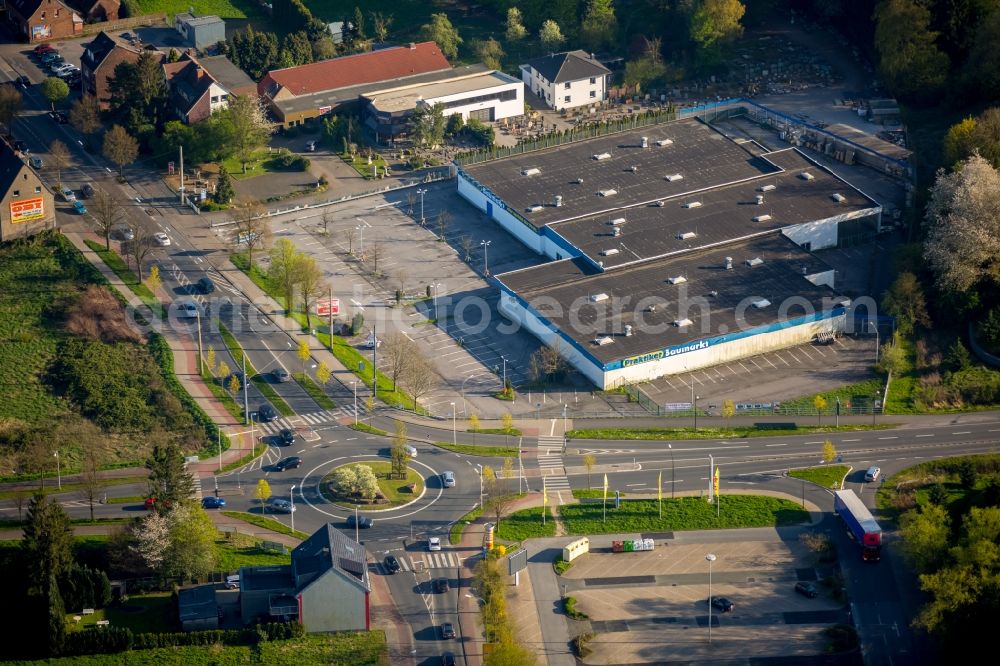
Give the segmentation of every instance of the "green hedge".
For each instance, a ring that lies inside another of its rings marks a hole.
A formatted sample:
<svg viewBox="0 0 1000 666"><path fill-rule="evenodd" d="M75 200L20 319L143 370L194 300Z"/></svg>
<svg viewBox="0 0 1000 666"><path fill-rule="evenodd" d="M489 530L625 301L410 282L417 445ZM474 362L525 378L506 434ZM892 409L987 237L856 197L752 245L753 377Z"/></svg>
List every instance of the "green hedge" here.
<svg viewBox="0 0 1000 666"><path fill-rule="evenodd" d="M253 645L270 641L290 640L305 635L302 625L296 622L262 624L240 629L166 633L143 633L135 634L127 628L109 626L98 629L67 633L62 655L80 655L123 652L131 650L144 650L165 647L223 645Z"/></svg>
<svg viewBox="0 0 1000 666"><path fill-rule="evenodd" d="M172 352L164 337L159 333L154 331L149 333L147 348L159 365L167 387L191 415L197 425L204 429L206 436L205 445L199 453L200 457L207 457L211 455L218 455L219 451L220 432L218 427L197 402L184 388L179 382L174 369L174 360ZM224 448L228 446L228 436L223 444Z"/></svg>

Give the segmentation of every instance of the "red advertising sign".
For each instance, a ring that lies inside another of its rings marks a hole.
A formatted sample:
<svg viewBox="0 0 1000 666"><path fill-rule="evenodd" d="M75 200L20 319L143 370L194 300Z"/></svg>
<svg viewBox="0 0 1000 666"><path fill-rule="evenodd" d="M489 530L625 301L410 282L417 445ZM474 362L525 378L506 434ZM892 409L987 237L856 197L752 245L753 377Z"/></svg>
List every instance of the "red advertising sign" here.
<svg viewBox="0 0 1000 666"><path fill-rule="evenodd" d="M45 214L44 207L44 200L40 197L10 202L11 224L23 223L43 218Z"/></svg>
<svg viewBox="0 0 1000 666"><path fill-rule="evenodd" d="M335 298L336 299L326 299L317 301L315 305L316 313L318 316L340 315L340 300Z"/></svg>

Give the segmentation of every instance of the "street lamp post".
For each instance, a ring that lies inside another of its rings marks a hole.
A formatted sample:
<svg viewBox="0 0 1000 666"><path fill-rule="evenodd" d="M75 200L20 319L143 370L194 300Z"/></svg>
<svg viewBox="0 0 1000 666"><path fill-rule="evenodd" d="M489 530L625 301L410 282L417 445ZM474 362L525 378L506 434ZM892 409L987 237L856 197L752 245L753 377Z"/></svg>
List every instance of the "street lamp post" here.
<svg viewBox="0 0 1000 666"><path fill-rule="evenodd" d="M57 479L58 489L62 490L61 489L61 467L60 463L59 452L55 450L54 456L56 460L57 464Z"/></svg>
<svg viewBox="0 0 1000 666"><path fill-rule="evenodd" d="M696 432L698 427L697 422L698 413L697 406L697 401L701 396L695 395L693 400L694 414L694 429Z"/></svg>
<svg viewBox="0 0 1000 666"><path fill-rule="evenodd" d="M360 543L359 534L359 527L358 508L359 507L355 506L355 541Z"/></svg>
<svg viewBox="0 0 1000 666"><path fill-rule="evenodd" d="M671 460L671 499L675 499L675 474L674 455L672 449L672 445L668 443L668 449L670 450Z"/></svg>
<svg viewBox="0 0 1000 666"><path fill-rule="evenodd" d="M356 426L358 423L358 414L357 391L357 380L352 380L352 384L354 392L354 414L355 418L354 420Z"/></svg>
<svg viewBox="0 0 1000 666"><path fill-rule="evenodd" d="M363 245L363 236L364 228L361 224L355 227L360 232L359 253L362 257L364 256Z"/></svg>
<svg viewBox="0 0 1000 666"><path fill-rule="evenodd" d="M457 425L456 406L456 402L450 402L453 410L453 445L457 445Z"/></svg>
<svg viewBox="0 0 1000 666"><path fill-rule="evenodd" d="M715 555L710 553L705 556L705 558L709 563L709 602L708 606L709 614L708 624L709 628L709 641L711 644L712 636L712 563L717 559Z"/></svg>
<svg viewBox="0 0 1000 666"><path fill-rule="evenodd" d="M868 324L869 331L870 330L874 329L876 338L875 361L876 366L879 360L879 332L877 324L875 324L869 319Z"/></svg>
<svg viewBox="0 0 1000 666"><path fill-rule="evenodd" d="M294 491L297 486L293 484L290 489L290 512L291 528L294 533Z"/></svg>
<svg viewBox="0 0 1000 666"><path fill-rule="evenodd" d="M507 360L506 360L505 356L501 356L503 367L502 381L503 383L503 389L505 392L507 388L506 375L506 364Z"/></svg>
<svg viewBox="0 0 1000 666"><path fill-rule="evenodd" d="M480 244L484 249L484 274L487 278L490 275L488 267L488 247L490 246L492 241L488 240L482 240Z"/></svg>
<svg viewBox="0 0 1000 666"><path fill-rule="evenodd" d="M434 314L435 318L438 318L437 302L438 288L442 285L438 282L436 282L431 284L433 297L433 304Z"/></svg>
<svg viewBox="0 0 1000 666"><path fill-rule="evenodd" d="M424 195L428 190L419 188L415 192L420 196L421 212L420 221L421 225L425 225L424 204Z"/></svg>
<svg viewBox="0 0 1000 666"><path fill-rule="evenodd" d="M484 488L483 479L483 467L481 464L477 464L476 467L479 475L480 481L480 490L479 505L481 509L483 506L483 486Z"/></svg>

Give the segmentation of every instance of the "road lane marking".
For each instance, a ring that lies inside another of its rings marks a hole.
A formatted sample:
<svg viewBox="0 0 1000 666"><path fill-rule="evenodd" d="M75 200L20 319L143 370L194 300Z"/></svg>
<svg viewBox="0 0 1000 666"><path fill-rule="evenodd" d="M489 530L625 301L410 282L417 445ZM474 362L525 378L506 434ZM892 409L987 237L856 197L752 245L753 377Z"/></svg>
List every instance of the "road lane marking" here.
<svg viewBox="0 0 1000 666"><path fill-rule="evenodd" d="M953 435L962 435L971 434L971 432L969 431L960 431L951 433Z"/></svg>
<svg viewBox="0 0 1000 666"><path fill-rule="evenodd" d="M766 444L765 447L775 447L788 446L788 444L786 443L782 443L780 444Z"/></svg>
<svg viewBox="0 0 1000 666"><path fill-rule="evenodd" d="M854 442L861 441L860 439L843 439L842 442Z"/></svg>
<svg viewBox="0 0 1000 666"><path fill-rule="evenodd" d="M899 438L896 436L888 436L886 437L880 437L877 439L882 440L891 440Z"/></svg>
<svg viewBox="0 0 1000 666"><path fill-rule="evenodd" d="M935 435L931 434L919 434L915 436L918 438L927 437L932 437Z"/></svg>

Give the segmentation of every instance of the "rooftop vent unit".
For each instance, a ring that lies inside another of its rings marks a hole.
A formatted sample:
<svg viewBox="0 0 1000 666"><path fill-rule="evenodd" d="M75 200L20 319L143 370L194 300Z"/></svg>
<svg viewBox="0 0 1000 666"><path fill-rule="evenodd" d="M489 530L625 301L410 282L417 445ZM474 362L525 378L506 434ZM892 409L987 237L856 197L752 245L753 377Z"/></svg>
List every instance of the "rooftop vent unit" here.
<svg viewBox="0 0 1000 666"><path fill-rule="evenodd" d="M725 257L725 269L728 270L732 270L733 266L733 261L732 257Z"/></svg>
<svg viewBox="0 0 1000 666"><path fill-rule="evenodd" d="M530 213L539 212L537 211L543 210L544 207L540 205L532 205L527 208L526 211Z"/></svg>
<svg viewBox="0 0 1000 666"><path fill-rule="evenodd" d="M614 342L613 338L609 336L604 336L593 339L594 344L598 346L604 346L610 344Z"/></svg>
<svg viewBox="0 0 1000 666"><path fill-rule="evenodd" d="M554 206L557 207L562 207L563 203L563 197L560 195L556 195L554 198Z"/></svg>
<svg viewBox="0 0 1000 666"><path fill-rule="evenodd" d="M682 175L678 173L675 174L669 175L668 174L665 178L667 181L672 182L678 181L683 179Z"/></svg>
<svg viewBox="0 0 1000 666"><path fill-rule="evenodd" d="M808 269L807 267L803 265L801 268L801 274L804 276L808 274Z"/></svg>
<svg viewBox="0 0 1000 666"><path fill-rule="evenodd" d="M590 297L591 302L601 302L609 298L607 294L602 292L603 293L592 294Z"/></svg>
<svg viewBox="0 0 1000 666"><path fill-rule="evenodd" d="M646 307L646 312L651 313L655 313L656 311L656 307L655 303L650 305Z"/></svg>
<svg viewBox="0 0 1000 666"><path fill-rule="evenodd" d="M624 335L627 337L631 337L633 334L633 329L632 325L628 324L627 323L624 327Z"/></svg>
<svg viewBox="0 0 1000 666"><path fill-rule="evenodd" d="M718 291L714 290L711 290L708 295L714 298L718 296Z"/></svg>
<svg viewBox="0 0 1000 666"><path fill-rule="evenodd" d="M835 303L836 306L841 307L847 307L851 305L852 301L850 298L842 298Z"/></svg>
<svg viewBox="0 0 1000 666"><path fill-rule="evenodd" d="M773 184L765 184L767 185L762 185L757 188L757 191L762 192L774 191L777 187Z"/></svg>
<svg viewBox="0 0 1000 666"><path fill-rule="evenodd" d="M771 305L770 301L764 298L762 298L752 302L752 306L757 309L762 309L767 307Z"/></svg>
<svg viewBox="0 0 1000 666"><path fill-rule="evenodd" d="M664 200L660 200L653 204L657 207L664 207L666 206L666 202Z"/></svg>
<svg viewBox="0 0 1000 666"><path fill-rule="evenodd" d="M612 233L613 237L620 237L622 234L622 227L614 227Z"/></svg>
<svg viewBox="0 0 1000 666"><path fill-rule="evenodd" d="M756 205L763 205L764 201L764 196L762 195L757 195L756 198Z"/></svg>
<svg viewBox="0 0 1000 666"><path fill-rule="evenodd" d="M598 191L599 196L605 197L609 197L614 195L618 193L617 190L612 188L613 189L607 189Z"/></svg>
<svg viewBox="0 0 1000 666"><path fill-rule="evenodd" d="M618 226L623 225L627 222L626 218L622 217L623 218L615 218L607 222L608 225L613 226Z"/></svg>
<svg viewBox="0 0 1000 666"><path fill-rule="evenodd" d="M609 256L613 256L619 254L619 249L615 248L610 248L612 249L607 249L600 252L600 255L605 257Z"/></svg>
<svg viewBox="0 0 1000 666"><path fill-rule="evenodd" d="M641 148L645 149L649 147L648 142L648 137L644 136L640 138L641 144Z"/></svg>
<svg viewBox="0 0 1000 666"><path fill-rule="evenodd" d="M702 206L702 203L699 201L693 201L691 202L687 202L681 205L683 208L688 209L696 208Z"/></svg>
<svg viewBox="0 0 1000 666"><path fill-rule="evenodd" d="M583 179L578 177L573 181L571 181L575 184L583 184Z"/></svg>
<svg viewBox="0 0 1000 666"><path fill-rule="evenodd" d="M675 285L687 282L686 277L682 276L674 276L676 277L671 277L667 280L671 285Z"/></svg>
<svg viewBox="0 0 1000 666"><path fill-rule="evenodd" d="M605 160L611 158L611 154L606 152L603 153L595 154L592 157L594 160L599 161Z"/></svg>
<svg viewBox="0 0 1000 666"><path fill-rule="evenodd" d="M798 178L808 181L815 179L814 175L807 171L803 171L798 174Z"/></svg>
<svg viewBox="0 0 1000 666"><path fill-rule="evenodd" d="M628 168L627 170L633 173L635 173L638 171L638 167L639 166L633 165L629 167Z"/></svg>
<svg viewBox="0 0 1000 666"><path fill-rule="evenodd" d="M526 176L531 176L536 175L541 173L540 168L526 168L521 170L521 175Z"/></svg>
<svg viewBox="0 0 1000 666"><path fill-rule="evenodd" d="M657 141L656 142L657 146L661 147L673 144L673 143L672 139L662 139Z"/></svg>
<svg viewBox="0 0 1000 666"><path fill-rule="evenodd" d="M675 320L673 323L674 326L680 328L690 326L694 323L690 318L685 318L683 319Z"/></svg>
<svg viewBox="0 0 1000 666"><path fill-rule="evenodd" d="M831 197L832 200L837 203L842 203L846 201L846 197L843 195L839 193L834 193Z"/></svg>
<svg viewBox="0 0 1000 666"><path fill-rule="evenodd" d="M763 264L764 260L760 257L756 257L751 259L746 260L747 266L751 267L755 267Z"/></svg>
<svg viewBox="0 0 1000 666"><path fill-rule="evenodd" d="M688 240L696 237L698 235L694 232L685 232L677 235L676 238L679 240Z"/></svg>
<svg viewBox="0 0 1000 666"><path fill-rule="evenodd" d="M764 215L759 215L752 218L754 222L765 222L771 220L772 216L768 214L762 214Z"/></svg>

